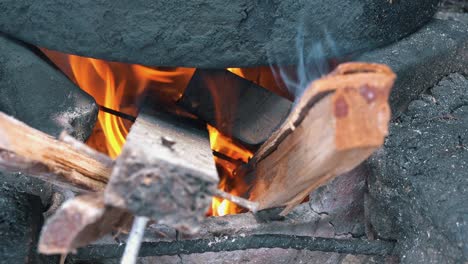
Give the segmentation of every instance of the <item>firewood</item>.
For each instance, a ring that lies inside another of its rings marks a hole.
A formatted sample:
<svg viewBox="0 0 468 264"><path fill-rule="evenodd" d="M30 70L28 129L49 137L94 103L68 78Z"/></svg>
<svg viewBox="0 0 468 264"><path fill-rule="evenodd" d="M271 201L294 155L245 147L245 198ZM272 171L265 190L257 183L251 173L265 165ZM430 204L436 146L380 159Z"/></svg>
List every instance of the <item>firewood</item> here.
<svg viewBox="0 0 468 264"><path fill-rule="evenodd" d="M146 103L143 107L135 123L129 133L121 154L116 160L110 180L105 191L105 204L126 209L138 216L146 216L160 223L177 228L182 231L191 232L195 231L211 202L211 196L217 186L218 176L214 162L206 128L195 120L191 120L156 111L150 108L150 104Z"/></svg>
<svg viewBox="0 0 468 264"><path fill-rule="evenodd" d="M66 201L53 216L48 219L42 229L38 247L40 252L44 254L66 254L74 251L79 247L87 245L104 235L113 231L121 231L118 229L123 229L128 230L133 217L127 212L121 209L105 206L102 193L93 193L79 196L73 199Z"/></svg>
<svg viewBox="0 0 468 264"><path fill-rule="evenodd" d="M215 127L223 134L240 140L251 145L255 145L263 143L282 123L288 115L292 107L292 102L276 94L226 70L202 69L197 69L194 74L188 86L178 104L188 111Z"/></svg>
<svg viewBox="0 0 468 264"><path fill-rule="evenodd" d="M7 143L6 138L0 142L0 168L9 171L21 172L30 175L34 175L44 180L62 187L68 190L83 191L103 191L115 162L106 155L100 153L72 137L63 131L57 140L16 120L13 118L0 113L0 121L4 121L0 126L0 135L11 135L13 129L17 129L19 137L27 134L26 141L16 140ZM251 202L245 199L228 194L218 190L214 190L212 194L215 196L220 196L251 210L255 210L256 203ZM162 144L170 148L173 143L170 137L162 137ZM96 165L98 168L87 168L82 166L92 166ZM51 152L56 151L56 153L46 153L46 150ZM59 159L56 158L61 155L64 155ZM68 157L71 160L64 160Z"/></svg>
<svg viewBox="0 0 468 264"><path fill-rule="evenodd" d="M260 203L259 209L286 206L283 215L304 199L309 193L336 176L352 169L370 156L372 152L382 145L387 134L388 124L390 117L390 109L387 100L396 75L385 65L358 63L347 63L339 66L335 71L311 84L300 99L295 108L284 123L260 148L246 166L238 168L235 174L246 175L246 181L255 179L249 192L250 200Z"/></svg>
<svg viewBox="0 0 468 264"><path fill-rule="evenodd" d="M58 140L19 121L5 114L0 112L0 168L14 172L19 171L30 175L34 175L44 180L71 190L80 191L96 191L103 190L108 179L112 168L112 160L106 156L98 154L82 143L72 139L66 135L62 135L63 140Z"/></svg>

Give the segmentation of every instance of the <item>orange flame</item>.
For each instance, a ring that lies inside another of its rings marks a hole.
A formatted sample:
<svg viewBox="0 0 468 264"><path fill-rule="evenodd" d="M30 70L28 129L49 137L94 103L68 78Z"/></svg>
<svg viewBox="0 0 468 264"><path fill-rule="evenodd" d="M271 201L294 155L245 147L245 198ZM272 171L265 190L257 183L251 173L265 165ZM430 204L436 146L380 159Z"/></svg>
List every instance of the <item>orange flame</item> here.
<svg viewBox="0 0 468 264"><path fill-rule="evenodd" d="M218 185L218 189L228 192L234 195L240 195L236 190L236 188L232 188L229 183L230 178L232 178L234 169L236 168L235 164L217 157L215 159L220 177L220 181ZM240 212L240 208L235 204L225 199L217 197L213 197L210 215L215 216L223 216L229 214L236 214Z"/></svg>
<svg viewBox="0 0 468 264"><path fill-rule="evenodd" d="M115 62L110 62L102 60L66 54L45 49L41 49L62 71L82 89L92 96L99 105L131 115L136 116L138 111L138 103L144 93L147 89L155 88L163 101L175 101L180 98L192 75L195 69L191 68L183 68L161 69L148 67L140 65ZM123 145L131 124L114 115L100 111L98 116L99 124L103 131L106 140L105 145L108 155L114 158L120 154Z"/></svg>
<svg viewBox="0 0 468 264"><path fill-rule="evenodd" d="M251 158L253 154L252 152L240 144L235 142L230 138L223 135L215 128L207 124L207 128L210 136L210 141L211 149L217 152L225 155L235 160L240 160L246 163L250 157Z"/></svg>
<svg viewBox="0 0 468 264"><path fill-rule="evenodd" d="M82 89L93 97L99 105L134 116L138 115L138 104L144 94L149 91L156 92L161 102L166 103L172 103L180 99L194 72L195 68L155 68L134 64L119 63L61 53L41 48L43 52L74 82ZM253 153L232 139L221 134L217 129L208 125L211 149L226 156L230 160L214 157L220 176L219 189L237 195L242 195L247 186L233 176L233 172L239 164L247 162ZM119 155L130 127L130 122L114 115L100 111L96 128L88 142L93 147L99 149L100 141L99 133L103 133L105 138L104 151L113 158ZM212 202L211 215L216 216L239 213L241 208L227 200L215 197ZM230 71L244 78L243 69L237 68L229 68ZM250 74L249 78L253 81L259 76Z"/></svg>
<svg viewBox="0 0 468 264"><path fill-rule="evenodd" d="M230 138L223 135L215 128L208 125L207 127L209 132L211 148L215 151L224 155L232 159L231 161L226 160L215 156L214 158L217 166L220 179L218 186L219 189L230 193L234 195L242 195L247 186L240 179L236 179L233 173L237 166L248 161L248 159L252 157L253 153L238 143L235 142ZM214 216L222 216L228 214L235 214L240 212L240 208L235 204L228 200L216 197L213 197L211 210L210 214Z"/></svg>

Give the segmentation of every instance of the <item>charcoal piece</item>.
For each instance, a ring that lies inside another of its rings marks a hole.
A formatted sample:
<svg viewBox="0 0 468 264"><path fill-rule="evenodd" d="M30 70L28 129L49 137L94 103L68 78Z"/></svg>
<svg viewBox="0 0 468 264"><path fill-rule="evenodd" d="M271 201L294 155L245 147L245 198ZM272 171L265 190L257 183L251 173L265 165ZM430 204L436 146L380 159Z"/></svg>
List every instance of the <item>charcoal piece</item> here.
<svg viewBox="0 0 468 264"><path fill-rule="evenodd" d="M391 94L390 98L393 114L396 116L400 115L412 100L416 99L422 91L434 85L443 77L453 72L463 72L468 75L468 24L464 24L456 21L446 21L434 19L432 21L415 33L391 45L366 53L354 58L353 60L387 64L398 76Z"/></svg>
<svg viewBox="0 0 468 264"><path fill-rule="evenodd" d="M0 34L0 111L13 116L33 127L56 137L64 130L80 140L85 140L90 134L95 123L98 109L92 97L87 94L77 87L56 68L49 64L36 54L33 49Z"/></svg>
<svg viewBox="0 0 468 264"><path fill-rule="evenodd" d="M331 39L333 44L327 46L323 53L311 54L315 56L334 56L372 49L392 42L421 28L433 15L440 0L385 1L365 0L357 1L353 0L263 1L238 0L230 1L221 0L167 1L130 0L76 1L62 2L57 0L31 1L2 0L1 5L0 31L35 45L74 54L110 60L158 66L185 66L209 68L219 68L241 66L268 65L271 60L276 60L284 64L298 64L297 56L303 52L296 50L296 39L299 31L304 33L306 51L320 40Z"/></svg>
<svg viewBox="0 0 468 264"><path fill-rule="evenodd" d="M378 237L398 240L400 247L400 255L402 263L465 263L468 259L468 88L468 79L460 74L452 74L442 80L438 84L409 105L408 111L392 124L389 135L384 148L373 156L368 165L372 172L369 181L369 203L370 221Z"/></svg>

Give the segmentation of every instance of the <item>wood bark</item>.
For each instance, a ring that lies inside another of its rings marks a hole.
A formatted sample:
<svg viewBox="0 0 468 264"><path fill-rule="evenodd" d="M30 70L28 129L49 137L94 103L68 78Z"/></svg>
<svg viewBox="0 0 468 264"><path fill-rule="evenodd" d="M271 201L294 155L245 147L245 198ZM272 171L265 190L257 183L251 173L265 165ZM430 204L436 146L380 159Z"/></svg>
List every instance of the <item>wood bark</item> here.
<svg viewBox="0 0 468 264"><path fill-rule="evenodd" d="M347 172L365 160L371 153L382 145L386 136L391 113L388 103L388 97L396 75L385 65L358 63L348 63L341 65L329 75L312 83L301 98L293 111L285 122L261 147L247 165L239 168L235 173L245 175L247 181L253 179L253 184L249 191L250 200L259 202L259 209L286 206L283 215L304 199L311 191L340 174Z"/></svg>
<svg viewBox="0 0 468 264"><path fill-rule="evenodd" d="M183 118L156 111L146 104L143 108L131 129L121 154L117 159L108 185L105 191L105 202L109 205L127 209L136 215L149 217L160 223L177 228L182 231L191 232L196 230L198 222L202 220L211 200L211 196L217 187L218 177L210 146L206 128L193 120Z"/></svg>
<svg viewBox="0 0 468 264"><path fill-rule="evenodd" d="M197 69L194 74L183 96L178 103L187 110L216 128L223 134L240 140L247 144L254 145L260 144L267 140L270 135L278 128L287 117L292 107L292 102L266 89L259 86L254 83L226 70L201 69Z"/></svg>
<svg viewBox="0 0 468 264"><path fill-rule="evenodd" d="M133 218L131 214L121 209L110 207L104 205L103 193L93 193L79 196L65 202L53 216L48 219L42 229L38 248L41 253L46 254L66 254L75 250L79 247L84 246L113 231L127 231Z"/></svg>
<svg viewBox="0 0 468 264"><path fill-rule="evenodd" d="M99 154L82 143L73 139L65 134L62 134L60 141L19 121L3 113L0 113L0 168L11 171L19 171L30 175L34 175L44 180L71 190L82 191L94 191L103 190L108 179L112 168L112 160L105 155Z"/></svg>

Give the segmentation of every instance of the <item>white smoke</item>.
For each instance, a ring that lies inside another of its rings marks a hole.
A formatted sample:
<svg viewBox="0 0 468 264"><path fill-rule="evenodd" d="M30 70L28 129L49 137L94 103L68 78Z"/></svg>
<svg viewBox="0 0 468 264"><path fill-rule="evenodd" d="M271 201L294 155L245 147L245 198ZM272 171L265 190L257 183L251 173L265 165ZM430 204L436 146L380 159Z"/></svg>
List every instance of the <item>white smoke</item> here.
<svg viewBox="0 0 468 264"><path fill-rule="evenodd" d="M271 56L269 56L270 62L270 67L277 82L280 86L281 82L285 84L289 92L297 99L301 97L303 92L312 81L328 73L332 70L329 61L333 54L339 54L330 34L324 29L323 38L312 41L312 43L306 43L307 28L302 23L298 28L295 44L297 55L297 62L293 65L278 65L278 60Z"/></svg>

